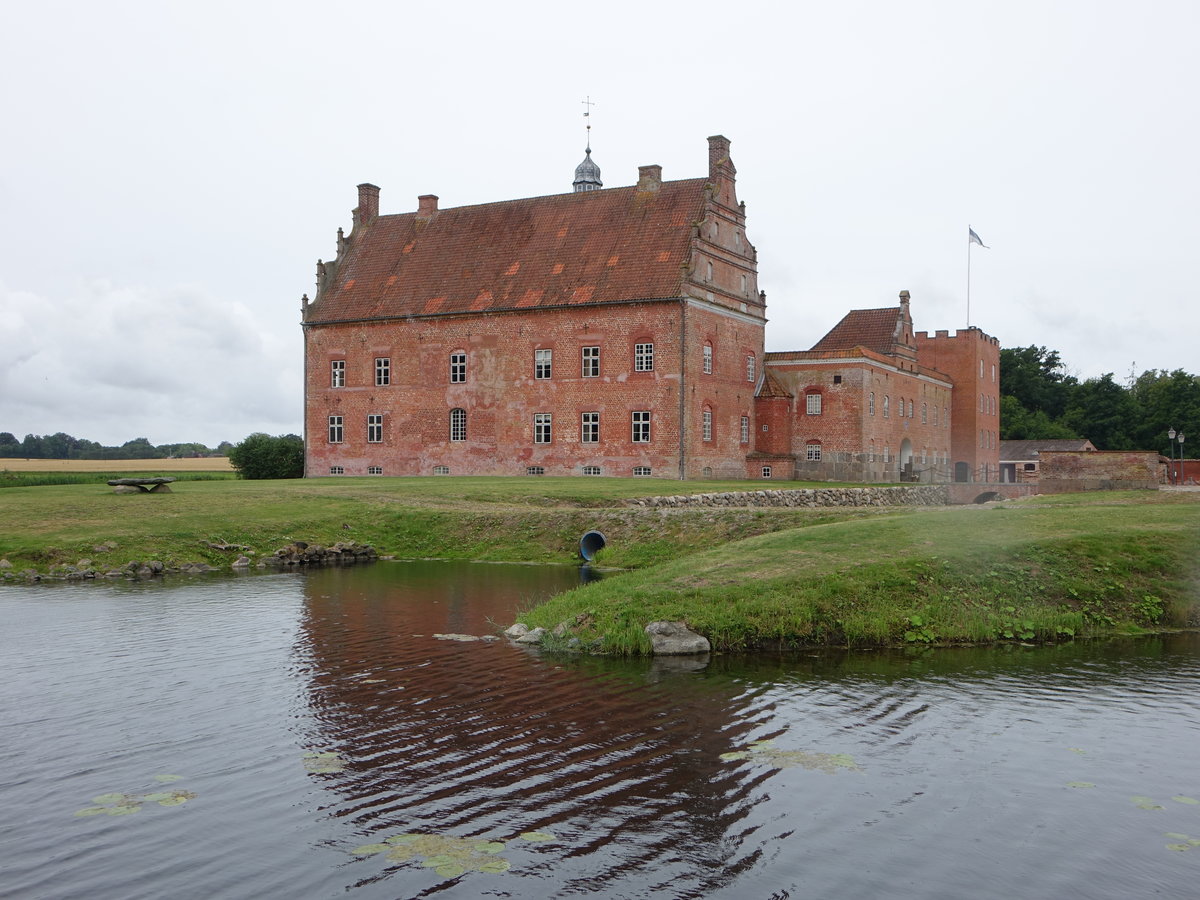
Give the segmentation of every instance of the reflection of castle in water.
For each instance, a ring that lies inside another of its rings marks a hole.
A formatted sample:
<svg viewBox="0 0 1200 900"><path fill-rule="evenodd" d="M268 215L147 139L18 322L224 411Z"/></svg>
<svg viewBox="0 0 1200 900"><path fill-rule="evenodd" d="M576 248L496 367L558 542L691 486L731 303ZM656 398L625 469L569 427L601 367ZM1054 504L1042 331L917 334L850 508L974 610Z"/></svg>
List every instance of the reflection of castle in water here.
<svg viewBox="0 0 1200 900"><path fill-rule="evenodd" d="M755 789L771 771L721 762L720 754L740 745L767 709L756 710L744 683L694 673L695 663L658 665L588 658L543 658L505 642L466 644L432 639L433 633L489 633L488 616L504 620L536 593L546 594L569 587L576 571L514 566L464 566L447 578L446 567L383 565L369 569L315 571L305 578L306 610L297 662L307 670L311 750L336 750L347 765L342 773L318 776L343 796L335 815L351 818L358 836L406 830L502 840L528 830L545 829L559 835L575 863L556 873L560 891L577 875L593 886L611 876L594 868L621 859L621 879L643 869L637 877L699 885L723 883L737 869L743 849L728 838L753 806Z"/></svg>

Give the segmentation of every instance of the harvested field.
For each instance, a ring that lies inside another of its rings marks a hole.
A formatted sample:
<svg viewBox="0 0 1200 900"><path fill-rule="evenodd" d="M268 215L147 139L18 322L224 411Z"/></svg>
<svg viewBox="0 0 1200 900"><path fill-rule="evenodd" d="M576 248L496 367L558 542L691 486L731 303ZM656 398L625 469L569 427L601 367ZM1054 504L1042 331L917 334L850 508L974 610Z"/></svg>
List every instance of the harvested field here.
<svg viewBox="0 0 1200 900"><path fill-rule="evenodd" d="M160 471L167 472L234 471L227 457L209 457L204 458L146 459L67 460L59 459L0 459L0 471L23 472L137 472Z"/></svg>

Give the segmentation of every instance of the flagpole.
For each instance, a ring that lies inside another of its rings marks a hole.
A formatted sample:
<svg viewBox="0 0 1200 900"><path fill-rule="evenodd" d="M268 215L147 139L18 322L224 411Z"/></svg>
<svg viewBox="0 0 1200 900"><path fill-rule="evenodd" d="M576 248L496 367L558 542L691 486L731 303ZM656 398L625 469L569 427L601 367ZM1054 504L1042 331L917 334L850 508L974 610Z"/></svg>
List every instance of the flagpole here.
<svg viewBox="0 0 1200 900"><path fill-rule="evenodd" d="M970 275L971 253L971 244L973 243L970 238L971 229L969 225L967 273L966 306L966 324L969 329L970 326Z"/></svg>

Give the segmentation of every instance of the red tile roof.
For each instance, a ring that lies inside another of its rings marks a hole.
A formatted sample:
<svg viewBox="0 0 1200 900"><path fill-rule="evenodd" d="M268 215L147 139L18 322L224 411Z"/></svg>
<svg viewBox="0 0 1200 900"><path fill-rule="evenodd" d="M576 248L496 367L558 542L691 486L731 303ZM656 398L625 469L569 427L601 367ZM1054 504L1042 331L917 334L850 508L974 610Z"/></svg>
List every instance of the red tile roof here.
<svg viewBox="0 0 1200 900"><path fill-rule="evenodd" d="M902 307L891 307L877 309L852 310L832 329L812 347L812 351L846 350L859 346L889 355L897 342L902 341Z"/></svg>
<svg viewBox="0 0 1200 900"><path fill-rule="evenodd" d="M638 191L635 186L549 196L440 210L430 218L418 218L417 213L381 216L352 232L341 260L327 265L335 268L308 311L307 322L332 322L382 317L591 304L622 300L681 297L695 224L703 218L708 195L706 178L661 183L658 191Z"/></svg>

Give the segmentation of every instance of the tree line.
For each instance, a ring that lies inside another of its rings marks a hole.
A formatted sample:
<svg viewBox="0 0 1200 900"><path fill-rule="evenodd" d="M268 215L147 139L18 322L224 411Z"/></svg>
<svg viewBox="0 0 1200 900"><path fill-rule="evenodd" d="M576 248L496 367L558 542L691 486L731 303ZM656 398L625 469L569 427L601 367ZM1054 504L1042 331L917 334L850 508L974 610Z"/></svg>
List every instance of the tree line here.
<svg viewBox="0 0 1200 900"><path fill-rule="evenodd" d="M1068 374L1058 352L1039 346L1001 349L1001 379L1000 434L1002 440L1076 438L1089 440L1100 450L1155 450L1165 456L1178 456L1200 443L1200 377L1180 369L1172 371L1150 369L1122 384L1111 373L1081 381ZM1167 436L1171 429L1184 433L1189 440L1182 445ZM1200 455L1194 448L1191 456Z"/></svg>
<svg viewBox="0 0 1200 900"><path fill-rule="evenodd" d="M105 446L93 441L77 438L62 432L45 436L28 434L20 441L11 432L0 432L0 458L55 459L148 459L226 456L233 445L224 440L214 449L199 443L183 443L152 445L145 437L138 437L119 446Z"/></svg>

